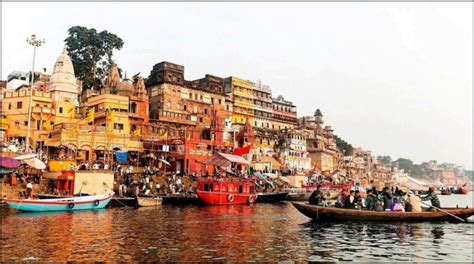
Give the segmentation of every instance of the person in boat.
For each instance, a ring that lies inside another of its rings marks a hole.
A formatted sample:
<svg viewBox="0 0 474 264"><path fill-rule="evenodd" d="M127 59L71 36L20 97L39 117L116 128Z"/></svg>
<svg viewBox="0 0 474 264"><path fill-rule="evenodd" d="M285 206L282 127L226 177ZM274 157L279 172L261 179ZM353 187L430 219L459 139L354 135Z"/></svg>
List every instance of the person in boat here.
<svg viewBox="0 0 474 264"><path fill-rule="evenodd" d="M355 208L357 208L361 209L362 207L362 198L359 190L356 190L354 194L354 202L353 202L355 206Z"/></svg>
<svg viewBox="0 0 474 264"><path fill-rule="evenodd" d="M436 207L439 208L441 207L439 198L438 197L434 191L434 188L432 187L430 187L426 196L422 197L420 197L421 199L421 201L430 201L432 205L433 206L428 209L430 210L434 210L432 209Z"/></svg>
<svg viewBox="0 0 474 264"><path fill-rule="evenodd" d="M377 199L372 190L370 188L367 192L365 199L365 202L366 210L373 211L375 211L376 207L376 203Z"/></svg>
<svg viewBox="0 0 474 264"><path fill-rule="evenodd" d="M29 198L31 198L33 193L33 185L30 180L29 182L28 180L27 186L26 184L26 189L27 191L26 196Z"/></svg>
<svg viewBox="0 0 474 264"><path fill-rule="evenodd" d="M355 203L355 191L353 190L351 190L348 197L345 199L344 208L349 209L355 209L356 204Z"/></svg>
<svg viewBox="0 0 474 264"><path fill-rule="evenodd" d="M392 206L392 195L390 191L389 187L384 187L383 190L382 195L383 197L382 202L383 200L383 206L384 210L390 210Z"/></svg>
<svg viewBox="0 0 474 264"><path fill-rule="evenodd" d="M347 191L344 189L342 189L337 197L337 200L335 204L335 207L342 208L344 207L345 201L348 195L347 196Z"/></svg>
<svg viewBox="0 0 474 264"><path fill-rule="evenodd" d="M309 204L314 205L322 205L324 200L323 194L321 190L321 185L318 185L317 189L310 195L309 200Z"/></svg>
<svg viewBox="0 0 474 264"><path fill-rule="evenodd" d="M393 201L393 203L391 209L392 212L401 212L405 211L403 206L398 198L394 198Z"/></svg>
<svg viewBox="0 0 474 264"><path fill-rule="evenodd" d="M191 195L195 193L195 192L191 184L189 184L188 193L189 194Z"/></svg>
<svg viewBox="0 0 474 264"><path fill-rule="evenodd" d="M405 211L410 212L422 212L421 205L421 200L419 196L418 198L416 191L412 192L410 191L408 194L407 202L405 207Z"/></svg>

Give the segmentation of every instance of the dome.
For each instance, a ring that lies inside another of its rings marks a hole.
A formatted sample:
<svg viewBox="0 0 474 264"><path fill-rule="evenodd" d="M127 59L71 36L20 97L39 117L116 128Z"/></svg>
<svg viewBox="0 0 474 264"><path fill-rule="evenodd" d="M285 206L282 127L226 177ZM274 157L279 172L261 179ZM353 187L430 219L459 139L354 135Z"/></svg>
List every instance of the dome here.
<svg viewBox="0 0 474 264"><path fill-rule="evenodd" d="M55 64L53 72L51 76L50 83L48 90L50 92L57 91L61 91L74 93L78 94L78 90L72 62L65 47L62 53L57 60Z"/></svg>
<svg viewBox="0 0 474 264"><path fill-rule="evenodd" d="M115 93L119 95L121 95L130 96L134 94L135 90L132 83L127 79L118 83L115 89Z"/></svg>

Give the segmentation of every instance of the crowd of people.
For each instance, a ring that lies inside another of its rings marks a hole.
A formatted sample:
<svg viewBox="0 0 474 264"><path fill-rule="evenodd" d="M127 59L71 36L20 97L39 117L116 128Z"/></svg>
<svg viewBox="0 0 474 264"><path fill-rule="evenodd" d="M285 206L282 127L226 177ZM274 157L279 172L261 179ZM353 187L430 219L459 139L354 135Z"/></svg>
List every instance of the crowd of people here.
<svg viewBox="0 0 474 264"><path fill-rule="evenodd" d="M319 185L309 198L309 204L323 206L333 206L338 208L353 209L376 211L411 212L422 212L421 205L422 201L430 201L432 205L429 210L441 207L440 202L435 192L434 188L430 187L427 194L424 196L419 196L416 191L409 191L408 193L404 193L400 190L398 188L394 191L388 187L384 187L380 192L375 187L367 190L364 198L363 199L359 190L341 190L334 204L326 200L320 186Z"/></svg>
<svg viewBox="0 0 474 264"><path fill-rule="evenodd" d="M115 173L115 179L118 179L119 187L119 197L128 196L145 196L167 194L173 194L171 195L179 194L183 195L196 193L191 183L186 187L184 183L184 178L188 177L186 174L180 174L178 171L166 176L166 175L157 171L152 171L144 170L144 172L140 174L133 173L129 167L124 170L118 169ZM159 181L157 177L164 177L164 180ZM190 178L196 176L189 176Z"/></svg>

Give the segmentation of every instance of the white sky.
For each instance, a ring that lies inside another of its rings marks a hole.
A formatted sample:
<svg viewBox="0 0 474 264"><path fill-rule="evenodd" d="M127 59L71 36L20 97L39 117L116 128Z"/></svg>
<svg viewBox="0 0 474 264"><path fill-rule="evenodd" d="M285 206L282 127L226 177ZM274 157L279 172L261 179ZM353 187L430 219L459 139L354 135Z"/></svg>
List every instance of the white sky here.
<svg viewBox="0 0 474 264"><path fill-rule="evenodd" d="M271 86L275 97L280 94L297 104L299 116L313 114L316 108L320 108L327 124L332 125L336 134L353 144L371 150L375 155L388 154L394 158L403 157L419 162L432 159L460 164L472 169L472 3L228 3L101 3L2 3L2 80L13 70L30 70L32 50L25 42L26 37L34 33L46 39L46 44L38 50L36 69L45 67L51 70L62 49L68 27L80 25L113 32L124 40L125 46L115 55L116 63L130 75L140 72L146 78L155 63L166 60L186 66L186 79L197 79L208 73L224 77L232 75L251 80L260 79Z"/></svg>

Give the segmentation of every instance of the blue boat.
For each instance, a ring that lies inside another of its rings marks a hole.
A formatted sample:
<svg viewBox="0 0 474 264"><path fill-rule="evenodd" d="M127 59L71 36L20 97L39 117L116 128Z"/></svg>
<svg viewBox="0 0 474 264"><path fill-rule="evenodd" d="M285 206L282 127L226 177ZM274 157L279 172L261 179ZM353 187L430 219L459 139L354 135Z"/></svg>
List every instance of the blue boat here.
<svg viewBox="0 0 474 264"><path fill-rule="evenodd" d="M5 199L8 206L14 209L22 211L36 212L55 211L71 211L93 209L101 209L107 206L115 193L111 192L113 193L96 195L73 197L62 198L48 199Z"/></svg>

